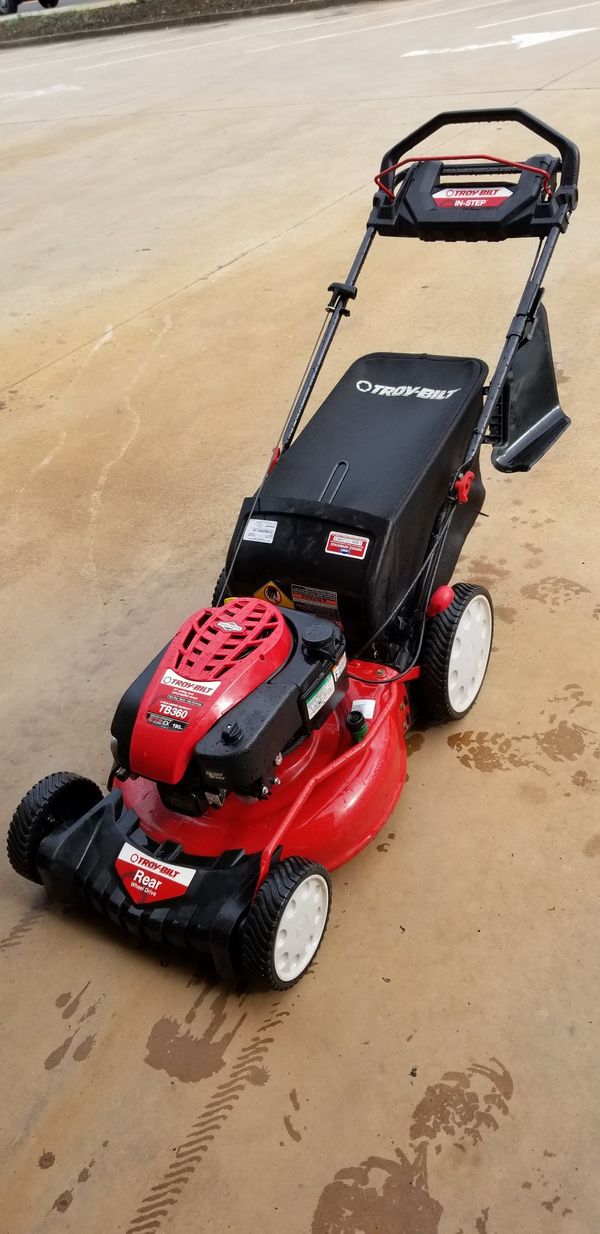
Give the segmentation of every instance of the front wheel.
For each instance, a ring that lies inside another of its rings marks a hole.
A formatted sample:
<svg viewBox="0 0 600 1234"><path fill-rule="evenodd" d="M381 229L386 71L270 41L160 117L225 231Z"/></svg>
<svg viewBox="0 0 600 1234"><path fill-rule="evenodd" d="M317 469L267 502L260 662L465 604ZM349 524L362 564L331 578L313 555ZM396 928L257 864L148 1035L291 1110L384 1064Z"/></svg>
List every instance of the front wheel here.
<svg viewBox="0 0 600 1234"><path fill-rule="evenodd" d="M0 0L0 16L5 15L13 15L17 13L18 7L20 0Z"/></svg>
<svg viewBox="0 0 600 1234"><path fill-rule="evenodd" d="M55 8L58 4L58 0L39 0L40 5L45 9Z"/></svg>
<svg viewBox="0 0 600 1234"><path fill-rule="evenodd" d="M244 929L242 944L242 963L244 975L253 984L277 990L289 989L303 976L313 961L326 931L331 903L331 887L330 876L325 868L308 860L293 857L287 859L272 869L262 884L252 905Z"/></svg>
<svg viewBox="0 0 600 1234"><path fill-rule="evenodd" d="M494 622L491 596L485 588L470 584L460 583L454 586L455 597L449 607L428 621L423 650L420 683L421 697L428 716L435 722L455 721L463 718L474 704L483 684L489 661L492 643Z"/></svg>
<svg viewBox="0 0 600 1234"><path fill-rule="evenodd" d="M94 782L75 773L59 772L45 777L26 793L16 810L9 826L7 841L8 858L15 872L35 883L42 882L37 867L38 850L43 839L63 823L75 822L103 799L102 791Z"/></svg>

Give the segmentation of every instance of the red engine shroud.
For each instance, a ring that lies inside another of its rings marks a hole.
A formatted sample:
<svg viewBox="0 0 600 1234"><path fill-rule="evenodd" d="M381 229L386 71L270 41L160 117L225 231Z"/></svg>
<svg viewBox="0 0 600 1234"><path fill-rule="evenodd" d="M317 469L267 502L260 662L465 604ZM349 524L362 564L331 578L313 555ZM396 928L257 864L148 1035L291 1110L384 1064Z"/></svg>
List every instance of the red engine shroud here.
<svg viewBox="0 0 600 1234"><path fill-rule="evenodd" d="M263 599L231 599L221 607L200 610L184 623L168 647L143 697L132 733L130 763L132 772L163 783L176 784L187 769L195 745L222 716L280 668L287 660L293 648L292 634L280 610Z"/></svg>
<svg viewBox="0 0 600 1234"><path fill-rule="evenodd" d="M345 703L330 715L321 727L285 757L277 772L281 782L268 799L249 803L230 793L221 809L210 809L198 819L173 813L162 804L156 785L146 778L126 779L121 786L125 804L136 812L143 830L156 842L174 841L189 855L215 857L227 850L243 849L247 853L261 852L259 884L265 877L276 849L281 848L281 858L294 855L316 860L331 870L341 865L365 847L386 822L401 793L406 775L405 733L410 721L406 686L400 678L381 685L377 682L382 670L370 662L351 661L348 670L366 680L350 680ZM345 715L361 699L373 717L369 718L367 738L353 746L345 724ZM419 675L415 669L406 678Z"/></svg>

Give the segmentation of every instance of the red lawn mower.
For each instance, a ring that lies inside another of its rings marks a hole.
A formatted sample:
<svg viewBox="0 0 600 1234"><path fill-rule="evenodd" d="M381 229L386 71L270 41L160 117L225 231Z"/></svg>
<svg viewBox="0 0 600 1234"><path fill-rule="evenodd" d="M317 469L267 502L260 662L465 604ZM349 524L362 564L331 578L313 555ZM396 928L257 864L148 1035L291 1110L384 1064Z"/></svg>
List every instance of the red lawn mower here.
<svg viewBox="0 0 600 1234"><path fill-rule="evenodd" d="M9 825L8 854L14 869L63 901L86 901L129 934L211 957L220 974L284 990L309 968L325 933L331 902L330 873L366 846L387 821L406 778L406 735L415 712L436 722L461 720L477 699L487 669L493 634L492 600L484 587L449 583L463 544L484 504L479 448L489 443L494 467L503 472L528 471L570 424L559 403L541 282L559 237L577 204L578 150L571 141L519 108L445 112L417 129L384 156L366 233L345 282L331 284L328 315L285 428L257 493L243 503L211 607L196 612L126 691L112 721L113 766L106 796L92 781L71 773L53 773L27 792ZM486 386L487 366L479 359L381 352L358 358L297 436L300 421L337 328L357 294L356 280L376 235L438 241L495 241L532 236L539 246L494 376ZM443 126L516 121L558 149L517 163L487 155L422 158L408 153Z"/></svg>

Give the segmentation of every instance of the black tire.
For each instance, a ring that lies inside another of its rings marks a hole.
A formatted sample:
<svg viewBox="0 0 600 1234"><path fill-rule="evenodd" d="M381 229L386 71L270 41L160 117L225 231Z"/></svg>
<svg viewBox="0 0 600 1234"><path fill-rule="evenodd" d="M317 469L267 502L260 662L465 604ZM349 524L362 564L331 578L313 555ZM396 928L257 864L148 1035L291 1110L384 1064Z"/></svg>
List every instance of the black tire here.
<svg viewBox="0 0 600 1234"><path fill-rule="evenodd" d="M448 608L428 621L426 631L421 662L421 672L419 693L423 709L430 720L440 723L462 719L475 703L485 679L493 638L493 607L491 597L486 588L470 584L460 583L454 586L455 598ZM489 606L491 625L490 639L482 675L474 695L462 709L451 702L449 694L452 652L459 624L467 607L478 596L484 597Z"/></svg>
<svg viewBox="0 0 600 1234"><path fill-rule="evenodd" d="M58 772L45 777L25 794L14 814L8 830L7 847L9 861L15 872L35 883L41 882L37 867L37 854L42 840L62 823L75 821L103 799L102 790L92 781L74 773Z"/></svg>
<svg viewBox="0 0 600 1234"><path fill-rule="evenodd" d="M58 3L58 0L39 0L40 5L45 9L51 9L56 7Z"/></svg>
<svg viewBox="0 0 600 1234"><path fill-rule="evenodd" d="M5 15L13 15L17 13L20 0L1 0L0 7L0 16Z"/></svg>
<svg viewBox="0 0 600 1234"><path fill-rule="evenodd" d="M327 870L320 865L305 859L293 857L287 859L272 869L263 883L252 905L244 927L242 942L242 965L244 976L251 985L284 991L297 983L313 963L325 935L331 904L331 881ZM283 979L277 974L274 958L275 944L279 925L286 907L303 882L311 875L318 875L326 882L328 895L325 916L318 943L305 966L290 980Z"/></svg>
<svg viewBox="0 0 600 1234"><path fill-rule="evenodd" d="M223 603L222 594L224 591L225 584L227 579L227 572L225 568L223 568L218 577L214 590L212 600L212 606L215 607Z"/></svg>

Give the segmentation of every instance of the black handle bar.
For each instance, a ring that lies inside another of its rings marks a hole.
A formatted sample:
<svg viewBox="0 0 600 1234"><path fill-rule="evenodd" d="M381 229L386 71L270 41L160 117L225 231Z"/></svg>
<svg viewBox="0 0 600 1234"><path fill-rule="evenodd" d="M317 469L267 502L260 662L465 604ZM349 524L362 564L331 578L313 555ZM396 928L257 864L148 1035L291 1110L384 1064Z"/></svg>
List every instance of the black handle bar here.
<svg viewBox="0 0 600 1234"><path fill-rule="evenodd" d="M499 122L515 122L528 129L549 142L559 150L562 159L560 189L575 190L578 182L580 158L578 147L564 135L536 117L521 109L511 108L470 109L442 112L425 123L411 133L385 154L381 164L381 174L386 173L394 164L398 163L404 154L442 128L448 125ZM388 186L393 189L393 182Z"/></svg>

